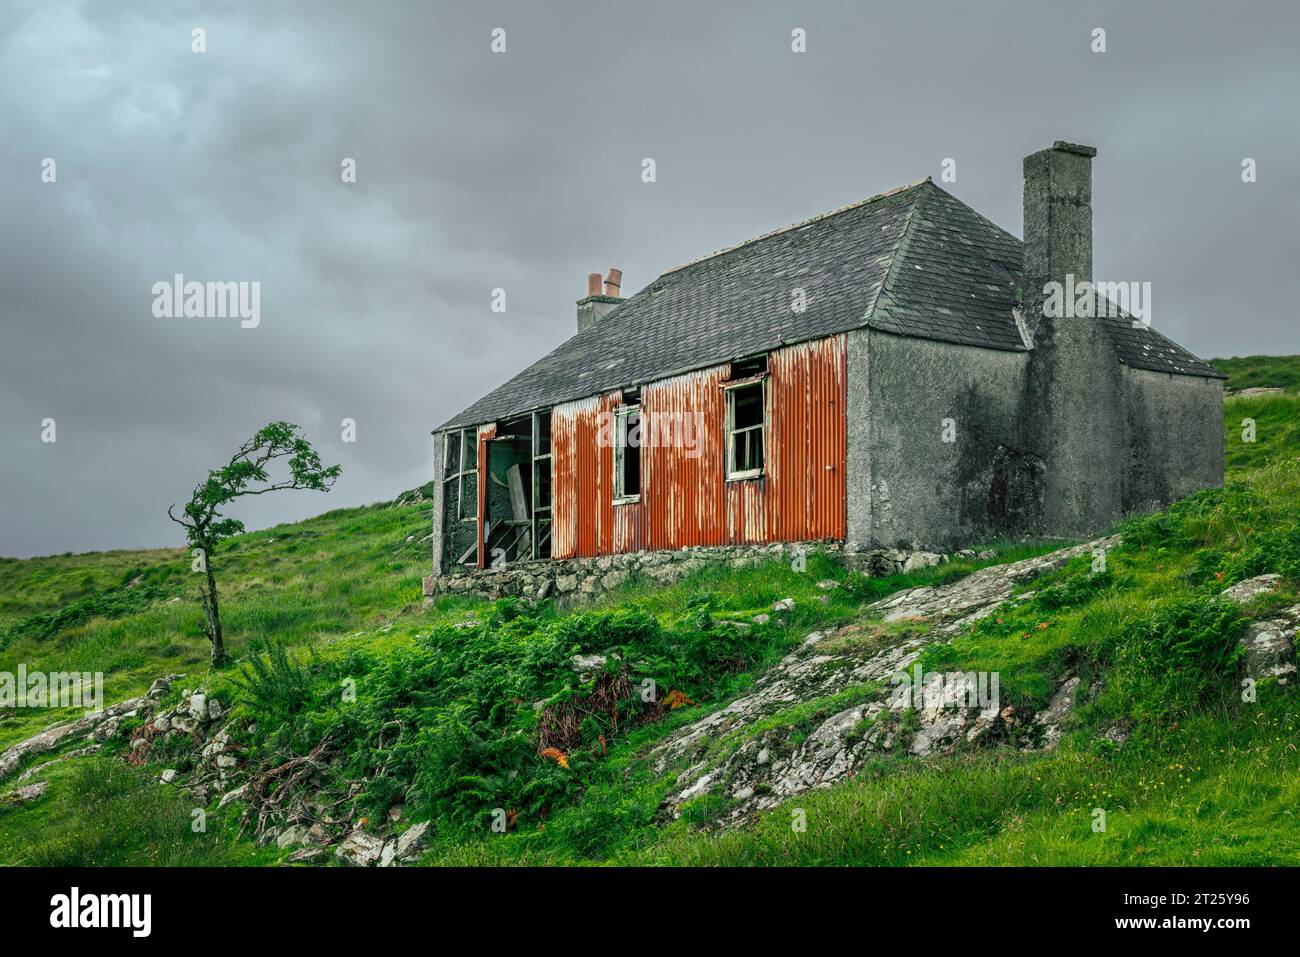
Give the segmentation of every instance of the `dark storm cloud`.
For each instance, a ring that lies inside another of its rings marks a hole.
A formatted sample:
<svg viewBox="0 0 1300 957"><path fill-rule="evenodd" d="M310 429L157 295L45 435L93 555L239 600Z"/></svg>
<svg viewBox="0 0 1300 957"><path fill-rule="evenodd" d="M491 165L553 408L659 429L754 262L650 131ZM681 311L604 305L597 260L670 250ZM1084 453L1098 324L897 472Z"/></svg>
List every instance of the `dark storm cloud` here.
<svg viewBox="0 0 1300 957"><path fill-rule="evenodd" d="M1005 227L1019 232L1020 157L1060 137L1095 144L1097 274L1154 283L1154 323L1202 355L1295 351L1297 75L1295 4L1125 4L1053 11L1048 4L795 4L106 3L8 2L0 13L0 319L1 555L178 543L163 511L243 438L272 417L297 421L345 473L332 495L258 500L240 513L253 527L392 496L429 478L430 429L567 337L586 272L620 265L629 294L669 267L767 230L938 171L944 156L959 163L953 192ZM151 286L180 272L190 279L261 282L261 326L240 330L237 319L154 319ZM1240 183L1241 157L1259 160L1259 183ZM358 420L358 444L339 442L341 418ZM489 31L506 28L508 53L489 53ZM1107 29L1108 53L1088 51L1092 27ZM340 183L342 158L357 159L359 183ZM790 53L792 28L808 30L808 53ZM508 313L489 312L492 288L507 289ZM655 157L659 182L640 183L640 161ZM58 161L58 183L40 183L42 158ZM58 442L40 443L40 421L57 419ZM206 28L208 53L190 52L192 28Z"/></svg>

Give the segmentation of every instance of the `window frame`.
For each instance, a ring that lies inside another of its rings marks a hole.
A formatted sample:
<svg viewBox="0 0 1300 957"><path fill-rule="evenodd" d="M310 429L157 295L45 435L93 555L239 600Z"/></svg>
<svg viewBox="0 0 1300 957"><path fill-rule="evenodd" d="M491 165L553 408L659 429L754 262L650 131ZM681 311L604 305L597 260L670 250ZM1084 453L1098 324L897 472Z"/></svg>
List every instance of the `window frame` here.
<svg viewBox="0 0 1300 957"><path fill-rule="evenodd" d="M477 483L478 477L477 447L478 435L478 427L450 430L444 434L444 463L449 459L454 434L458 445L457 471L444 475L444 488L455 483L457 501L456 518L458 522L478 522L477 505L472 515L464 515L464 478L468 475L473 475ZM476 463L473 468L465 468L467 453L472 443ZM472 439L467 435L473 433Z"/></svg>
<svg viewBox="0 0 1300 957"><path fill-rule="evenodd" d="M725 458L726 482L757 479L765 476L769 450L770 417L769 412L769 374L765 372L760 374L732 382L723 383L725 403ZM758 425L745 427L739 430L735 428L736 392L756 385L761 386L762 419ZM736 435L741 431L750 432L760 430L763 452L762 465L753 469L736 469Z"/></svg>
<svg viewBox="0 0 1300 957"><path fill-rule="evenodd" d="M624 489L625 476L624 472L627 426L627 421L634 412L640 421L642 410L641 403L618 404L614 409L614 418L613 493L613 505L620 505L638 503L642 497L640 491L628 495ZM638 455L638 489L641 483L641 459Z"/></svg>

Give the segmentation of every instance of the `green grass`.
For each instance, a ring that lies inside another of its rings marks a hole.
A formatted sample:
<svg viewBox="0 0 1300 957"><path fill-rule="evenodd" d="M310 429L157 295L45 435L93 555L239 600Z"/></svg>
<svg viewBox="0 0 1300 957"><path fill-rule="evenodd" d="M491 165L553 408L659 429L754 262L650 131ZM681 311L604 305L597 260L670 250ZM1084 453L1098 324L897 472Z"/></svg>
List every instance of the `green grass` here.
<svg viewBox="0 0 1300 957"><path fill-rule="evenodd" d="M0 861L12 865L39 866L220 866L265 864L275 861L276 853L237 838L238 813L231 807L219 813L207 812L206 821L195 818L193 804L173 788L156 784L157 772L131 767L117 758L102 754L66 761L39 776L51 783L45 795L18 807L0 807Z"/></svg>
<svg viewBox="0 0 1300 957"><path fill-rule="evenodd" d="M1226 387L1235 392L1254 387L1269 387L1282 388L1293 391L1300 388L1300 356L1251 356L1209 360L1212 365L1227 376Z"/></svg>

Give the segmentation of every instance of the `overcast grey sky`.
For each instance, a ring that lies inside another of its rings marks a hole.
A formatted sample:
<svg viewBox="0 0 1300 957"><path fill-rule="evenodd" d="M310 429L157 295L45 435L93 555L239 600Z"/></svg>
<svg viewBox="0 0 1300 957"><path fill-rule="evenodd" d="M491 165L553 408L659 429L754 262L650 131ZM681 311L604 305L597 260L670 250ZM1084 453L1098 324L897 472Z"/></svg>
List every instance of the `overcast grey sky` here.
<svg viewBox="0 0 1300 957"><path fill-rule="evenodd" d="M1096 269L1099 278L1153 282L1153 325L1202 356L1296 352L1300 217L1300 6L1295 3L1050 3L650 2L85 2L6 0L0 6L0 555L182 544L164 510L269 419L296 421L344 473L333 492L260 497L233 512L255 528L390 497L431 477L430 429L567 338L588 272L619 266L629 295L674 264L929 174L954 157L958 180L945 188L1019 235L1022 156L1061 138L1094 146ZM242 329L238 319L155 319L152 286L178 272L193 280L261 283L260 326ZM1258 182L1241 183L1242 158L1257 160ZM342 418L357 420L356 444L340 441ZM340 181L343 158L357 160L357 183ZM807 53L791 52L792 29L806 29ZM641 182L642 158L656 159L657 182ZM490 311L493 288L507 290L507 312ZM1094 27L1106 29L1106 53L1090 51ZM491 52L491 30L506 30L506 53ZM55 419L57 442L41 442L43 419ZM205 29L207 53L191 51L194 28ZM56 182L41 182L44 159L56 160Z"/></svg>

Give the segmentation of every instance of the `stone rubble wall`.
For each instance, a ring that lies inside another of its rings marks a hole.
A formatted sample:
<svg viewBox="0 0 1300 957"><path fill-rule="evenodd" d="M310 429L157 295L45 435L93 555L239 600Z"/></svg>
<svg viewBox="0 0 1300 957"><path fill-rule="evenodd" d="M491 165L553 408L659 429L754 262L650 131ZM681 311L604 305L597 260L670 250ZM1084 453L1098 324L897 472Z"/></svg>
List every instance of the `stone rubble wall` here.
<svg viewBox="0 0 1300 957"><path fill-rule="evenodd" d="M946 562L949 557L932 552L882 548L859 550L836 541L727 546L699 546L670 551L648 551L608 556L518 563L504 569L478 569L424 578L424 595L427 600L445 594L470 594L493 600L507 596L518 596L534 601L554 597L560 605L578 604L592 600L637 575L667 585L711 564L739 568L752 567L771 560L794 562L801 553L808 556L821 552L852 568L874 576L886 576ZM974 551L960 554L974 556Z"/></svg>

